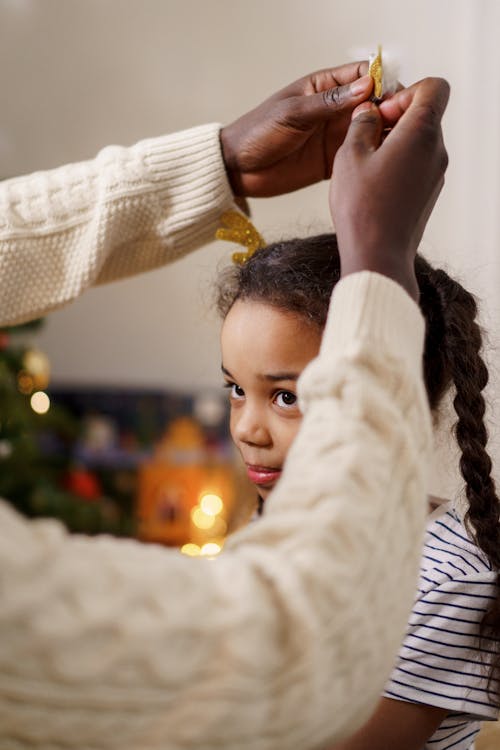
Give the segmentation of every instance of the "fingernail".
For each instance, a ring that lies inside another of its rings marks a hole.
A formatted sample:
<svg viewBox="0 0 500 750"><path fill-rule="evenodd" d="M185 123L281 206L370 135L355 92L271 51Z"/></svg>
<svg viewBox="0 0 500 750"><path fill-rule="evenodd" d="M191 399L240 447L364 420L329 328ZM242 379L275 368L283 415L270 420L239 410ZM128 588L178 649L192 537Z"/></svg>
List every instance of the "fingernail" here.
<svg viewBox="0 0 500 750"><path fill-rule="evenodd" d="M357 96L364 93L368 93L371 88L373 84L372 78L370 75L366 75L361 78L357 80L350 84L350 91L353 96Z"/></svg>
<svg viewBox="0 0 500 750"><path fill-rule="evenodd" d="M354 110L352 114L352 120L356 119L359 116L365 113L373 110L377 110L376 106L370 101L366 101L358 105Z"/></svg>

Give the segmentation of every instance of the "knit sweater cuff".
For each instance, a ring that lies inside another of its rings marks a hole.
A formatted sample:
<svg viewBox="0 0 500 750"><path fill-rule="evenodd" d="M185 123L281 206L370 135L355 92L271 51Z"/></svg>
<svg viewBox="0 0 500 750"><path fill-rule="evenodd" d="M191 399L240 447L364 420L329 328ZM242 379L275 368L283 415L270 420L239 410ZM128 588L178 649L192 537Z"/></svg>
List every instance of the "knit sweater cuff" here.
<svg viewBox="0 0 500 750"><path fill-rule="evenodd" d="M421 365L425 327L424 319L417 305L400 285L387 277L373 272L366 271L349 275L336 286L331 303L321 349L322 354L333 345L337 353L342 352L353 339L366 339L384 342L384 349L407 362L409 367L419 369Z"/></svg>
<svg viewBox="0 0 500 750"><path fill-rule="evenodd" d="M358 355L360 347L367 343L370 350L382 350L386 357L398 360L405 371L421 373L425 328L425 321L417 305L400 285L387 277L373 272L363 271L348 276L337 284L334 291L324 332L319 357L304 372L300 385L300 396L304 406L308 396L309 385L315 390L318 367L324 372L326 363L328 372L339 359Z"/></svg>
<svg viewBox="0 0 500 750"><path fill-rule="evenodd" d="M135 146L147 169L153 183L163 183L165 205L169 234L174 246L183 247L197 245L212 239L221 213L233 205L234 199L225 169L220 142L220 124L211 123L165 136L140 142Z"/></svg>

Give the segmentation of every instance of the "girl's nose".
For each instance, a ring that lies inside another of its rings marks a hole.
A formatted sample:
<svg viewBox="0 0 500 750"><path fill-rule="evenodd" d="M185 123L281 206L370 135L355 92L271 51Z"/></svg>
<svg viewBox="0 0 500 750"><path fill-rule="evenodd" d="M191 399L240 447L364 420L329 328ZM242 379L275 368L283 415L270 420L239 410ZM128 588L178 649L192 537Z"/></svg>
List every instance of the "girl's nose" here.
<svg viewBox="0 0 500 750"><path fill-rule="evenodd" d="M271 444L271 436L264 417L260 409L255 409L247 404L244 408L239 411L237 415L233 415L232 424L232 431L234 439L251 445L255 445L263 447Z"/></svg>

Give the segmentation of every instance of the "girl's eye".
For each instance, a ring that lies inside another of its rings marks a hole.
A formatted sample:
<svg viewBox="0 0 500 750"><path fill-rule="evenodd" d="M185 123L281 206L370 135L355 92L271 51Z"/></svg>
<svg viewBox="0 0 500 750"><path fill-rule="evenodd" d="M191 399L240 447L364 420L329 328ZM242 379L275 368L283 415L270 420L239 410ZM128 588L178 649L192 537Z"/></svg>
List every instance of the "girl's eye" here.
<svg viewBox="0 0 500 750"><path fill-rule="evenodd" d="M281 391L276 395L275 400L277 405L284 408L289 408L296 405L297 399L297 395L290 391Z"/></svg>
<svg viewBox="0 0 500 750"><path fill-rule="evenodd" d="M235 383L226 382L223 387L229 389L229 395L230 399L236 400L244 398L244 392L242 388Z"/></svg>

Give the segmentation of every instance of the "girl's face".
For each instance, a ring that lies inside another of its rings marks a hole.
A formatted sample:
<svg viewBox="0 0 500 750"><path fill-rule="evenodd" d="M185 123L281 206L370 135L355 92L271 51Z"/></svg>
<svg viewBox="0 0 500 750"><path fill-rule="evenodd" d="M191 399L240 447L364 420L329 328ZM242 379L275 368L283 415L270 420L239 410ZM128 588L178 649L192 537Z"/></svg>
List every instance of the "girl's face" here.
<svg viewBox="0 0 500 750"><path fill-rule="evenodd" d="M297 379L307 364L318 354L321 340L321 330L298 314L281 310L261 302L248 300L237 300L225 318L221 332L222 370L229 391L231 412L230 421L231 435L245 463L249 479L257 486L259 495L265 499L279 479L288 450L299 428L302 416L297 406L296 387Z"/></svg>

